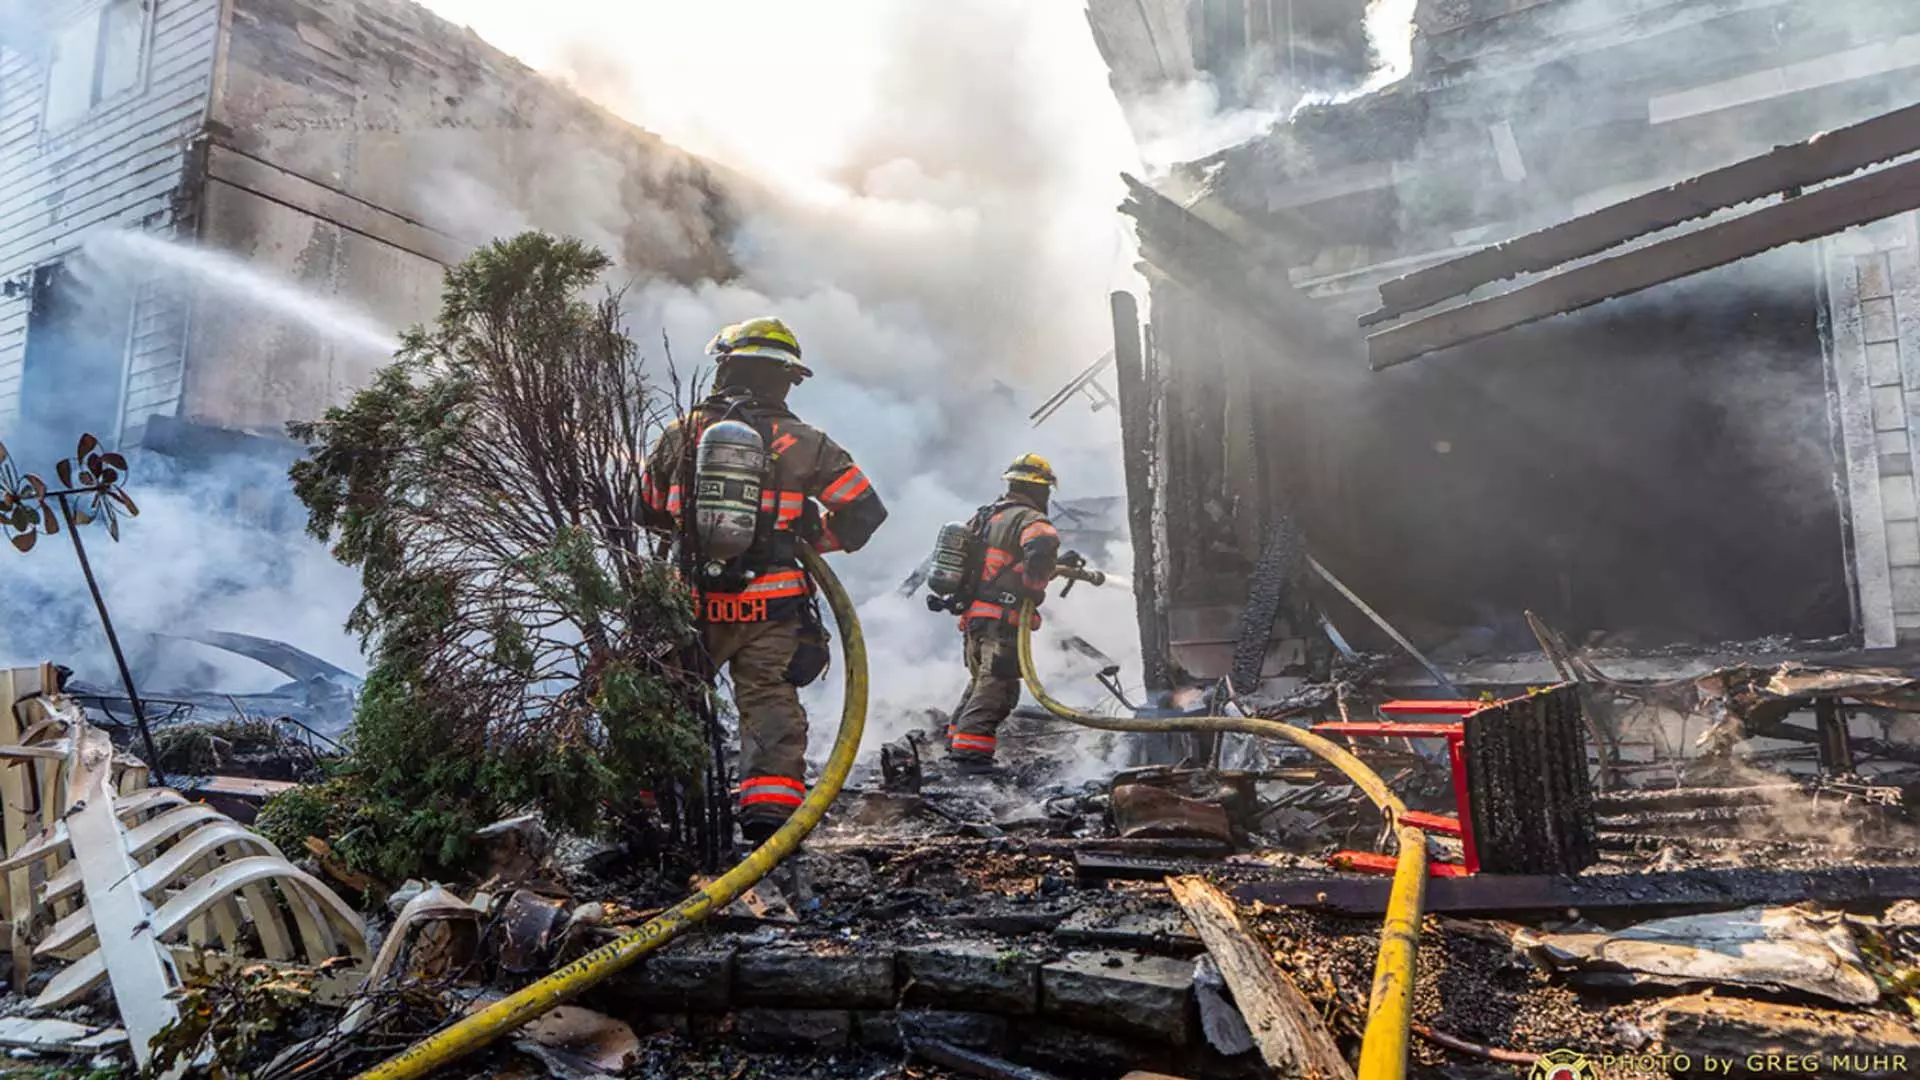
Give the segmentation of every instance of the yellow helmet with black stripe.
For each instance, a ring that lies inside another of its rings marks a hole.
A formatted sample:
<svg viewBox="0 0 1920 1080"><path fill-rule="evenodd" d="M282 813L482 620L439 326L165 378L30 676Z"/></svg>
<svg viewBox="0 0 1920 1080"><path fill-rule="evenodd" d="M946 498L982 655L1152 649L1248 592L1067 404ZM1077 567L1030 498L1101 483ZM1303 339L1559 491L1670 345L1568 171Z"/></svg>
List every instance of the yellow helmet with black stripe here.
<svg viewBox="0 0 1920 1080"><path fill-rule="evenodd" d="M1057 486L1057 477L1050 463L1042 455L1027 453L1016 459L1003 474L1003 480L1040 484L1052 488Z"/></svg>
<svg viewBox="0 0 1920 1080"><path fill-rule="evenodd" d="M762 359L780 364L798 379L813 375L810 368L801 363L801 349L796 337L782 320L772 317L760 317L725 327L709 342L707 354L720 359Z"/></svg>

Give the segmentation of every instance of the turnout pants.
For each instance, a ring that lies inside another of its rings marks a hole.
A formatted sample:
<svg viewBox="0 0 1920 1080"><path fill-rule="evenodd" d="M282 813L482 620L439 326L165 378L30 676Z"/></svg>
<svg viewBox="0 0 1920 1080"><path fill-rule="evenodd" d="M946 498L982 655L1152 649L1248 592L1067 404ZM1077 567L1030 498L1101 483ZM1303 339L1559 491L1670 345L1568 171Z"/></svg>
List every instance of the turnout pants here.
<svg viewBox="0 0 1920 1080"><path fill-rule="evenodd" d="M743 822L783 822L803 801L808 722L795 686L787 680L788 666L798 645L798 616L760 622L710 623L702 626L703 639L715 669L725 668L732 683L740 733L740 783L736 816Z"/></svg>
<svg viewBox="0 0 1920 1080"><path fill-rule="evenodd" d="M971 680L955 711L949 746L950 757L991 761L995 755L997 730L1020 700L1021 684L1017 630L1001 621L970 620L964 633L965 657Z"/></svg>

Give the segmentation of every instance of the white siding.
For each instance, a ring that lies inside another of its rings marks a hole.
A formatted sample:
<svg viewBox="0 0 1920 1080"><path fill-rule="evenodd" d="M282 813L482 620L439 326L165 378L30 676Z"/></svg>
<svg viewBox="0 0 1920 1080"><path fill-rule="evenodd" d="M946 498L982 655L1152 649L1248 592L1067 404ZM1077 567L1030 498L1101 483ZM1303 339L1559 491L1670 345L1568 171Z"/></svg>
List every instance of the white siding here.
<svg viewBox="0 0 1920 1080"><path fill-rule="evenodd" d="M210 94L221 8L220 0L147 0L153 8L144 67L134 92L104 103L83 121L54 131L44 130L49 39L14 39L0 48L0 215L0 279L11 279L72 249L88 230L108 224L172 230L190 142L202 128ZM181 355L181 312L160 310L177 294L171 289L147 288L139 294L132 362L127 369L127 405L138 414L125 431L132 437L145 416L177 406ZM29 301L22 297L0 299L0 434L16 420ZM46 26L55 28L99 5L95 0L45 0L39 7Z"/></svg>

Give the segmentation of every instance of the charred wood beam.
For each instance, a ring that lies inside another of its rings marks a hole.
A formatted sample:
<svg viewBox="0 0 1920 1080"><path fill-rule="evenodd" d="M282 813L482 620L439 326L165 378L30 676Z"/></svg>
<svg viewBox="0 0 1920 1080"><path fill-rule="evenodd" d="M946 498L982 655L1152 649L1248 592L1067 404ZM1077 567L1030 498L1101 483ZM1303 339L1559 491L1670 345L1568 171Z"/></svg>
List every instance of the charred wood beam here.
<svg viewBox="0 0 1920 1080"><path fill-rule="evenodd" d="M1781 246L1814 239L1920 208L1920 159L1893 166L1716 224L1549 277L1494 297L1469 303L1367 336L1370 364L1376 371L1558 314L1564 314L1744 259Z"/></svg>
<svg viewBox="0 0 1920 1080"><path fill-rule="evenodd" d="M1619 791L1596 797L1594 807L1597 814L1607 815L1715 807L1748 807L1776 805L1783 800L1802 798L1809 794L1809 788L1798 783L1769 783L1737 787L1709 787Z"/></svg>
<svg viewBox="0 0 1920 1080"><path fill-rule="evenodd" d="M1818 700L1815 705L1820 767L1823 774L1838 776L1852 775L1855 771L1855 760L1849 736L1847 715L1833 698L1825 697Z"/></svg>
<svg viewBox="0 0 1920 1080"><path fill-rule="evenodd" d="M1912 764L1920 764L1920 746L1911 745L1873 737L1849 736L1850 755L1867 757ZM1780 722L1761 724L1748 723L1747 735L1751 737L1761 737L1819 745L1823 736L1817 731L1786 723L1783 716ZM1803 701L1790 702L1794 709L1803 708L1807 703Z"/></svg>
<svg viewBox="0 0 1920 1080"><path fill-rule="evenodd" d="M1367 327L1469 292L1480 286L1526 273L1543 272L1561 264L1615 247L1632 239L1778 193L1831 181L1920 149L1920 105L1914 105L1728 166L1447 262L1380 284L1382 307L1360 319Z"/></svg>
<svg viewBox="0 0 1920 1080"><path fill-rule="evenodd" d="M940 1067L962 1075L987 1080L1055 1080L1054 1077L984 1053L959 1047L942 1041L925 1038L910 1038L907 1043L910 1053Z"/></svg>
<svg viewBox="0 0 1920 1080"><path fill-rule="evenodd" d="M1674 833L1605 833L1600 838L1601 847L1609 851L1647 855L1674 848L1696 853L1703 852L1735 856L1749 861L1767 858L1806 858L1832 852L1834 845L1830 839L1797 840L1755 839L1722 836L1714 837ZM1848 857L1871 860L1878 863L1911 863L1920 859L1920 849L1870 845L1847 851Z"/></svg>
<svg viewBox="0 0 1920 1080"><path fill-rule="evenodd" d="M1661 908L1737 908L1761 904L1796 903L1809 900L1838 905L1920 898L1920 866L1844 867L1803 871L1736 868L1712 868L1654 873L1591 874L1573 878L1535 875L1487 875L1429 880L1424 905L1429 912L1472 913L1564 910L1571 907L1584 911ZM1225 890L1239 902L1317 908L1352 915L1377 915L1383 912L1391 882L1384 879L1320 875L1281 881L1241 882Z"/></svg>
<svg viewBox="0 0 1920 1080"><path fill-rule="evenodd" d="M1766 807L1711 806L1689 809L1667 809L1599 816L1596 827L1603 832L1622 834L1671 829L1690 829L1703 832L1743 823L1763 828L1776 817ZM1882 815L1880 808L1864 803L1848 803L1836 801L1799 807L1795 811L1801 823L1817 823L1836 826L1846 822L1865 822Z"/></svg>
<svg viewBox="0 0 1920 1080"><path fill-rule="evenodd" d="M1311 349L1327 350L1339 347L1319 311L1282 276L1275 276L1247 247L1186 208L1130 175L1122 174L1130 195L1119 210L1136 220L1144 259L1170 278L1197 292L1219 309L1236 317L1263 339L1290 341Z"/></svg>
<svg viewBox="0 0 1920 1080"><path fill-rule="evenodd" d="M1251 693L1258 688L1276 623L1284 607L1296 617L1303 613L1302 575L1304 550L1302 539L1291 517L1282 508L1273 514L1261 552L1249 577L1247 595L1241 610L1241 624L1225 689L1230 698ZM1195 735L1197 762L1212 764L1219 744L1218 733Z"/></svg>
<svg viewBox="0 0 1920 1080"><path fill-rule="evenodd" d="M1115 344L1113 355L1120 406L1123 466L1128 500L1129 529L1133 558L1136 613L1145 685L1149 695L1172 688L1165 624L1159 609L1161 587L1154 540L1155 474L1156 470L1155 437L1157 381L1148 368L1137 302L1129 292L1117 291L1109 296Z"/></svg>

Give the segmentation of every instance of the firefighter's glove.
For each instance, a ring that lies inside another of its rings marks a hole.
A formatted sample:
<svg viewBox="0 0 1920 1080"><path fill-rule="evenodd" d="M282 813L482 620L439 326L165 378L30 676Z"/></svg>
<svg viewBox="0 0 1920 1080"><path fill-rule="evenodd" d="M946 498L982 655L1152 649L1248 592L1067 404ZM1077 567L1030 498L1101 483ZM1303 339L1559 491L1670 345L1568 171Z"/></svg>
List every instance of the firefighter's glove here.
<svg viewBox="0 0 1920 1080"><path fill-rule="evenodd" d="M791 658L785 677L787 682L797 687L805 687L817 680L828 668L831 660L830 636L823 626L809 625L801 628L797 647Z"/></svg>
<svg viewBox="0 0 1920 1080"><path fill-rule="evenodd" d="M792 524L791 529L794 535L812 545L817 547L826 530L819 503L811 499L807 499L801 514Z"/></svg>

